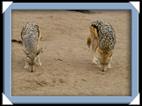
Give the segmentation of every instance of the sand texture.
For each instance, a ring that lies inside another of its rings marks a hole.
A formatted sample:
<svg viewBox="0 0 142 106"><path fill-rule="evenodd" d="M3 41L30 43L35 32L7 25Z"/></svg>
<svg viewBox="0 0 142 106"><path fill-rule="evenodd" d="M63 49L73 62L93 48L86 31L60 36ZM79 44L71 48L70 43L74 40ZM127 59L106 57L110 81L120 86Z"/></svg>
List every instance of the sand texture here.
<svg viewBox="0 0 142 106"><path fill-rule="evenodd" d="M32 72L24 69L24 59L25 55L20 44L12 43L12 67L12 86L12 95L17 95L21 96L28 95L40 96L45 95L45 96L52 95L66 96L67 95L77 96L78 95L85 96L83 95L98 96L109 96L113 95L126 96L131 95L131 87L130 83L131 79L130 64L130 30L131 23L130 15L131 15L129 11L96 11L88 13L87 12L83 13L74 11L50 11L12 11L12 39L20 40L20 34L23 26L28 22L34 22L38 24L40 28L41 39L40 42L40 46L44 49L40 56L42 64L42 67L36 67L36 71ZM112 63L112 68L104 72L101 71L96 65L92 63L92 56L91 52L87 46L86 41L89 34L89 26L91 22L99 19L111 24L115 30L116 34L116 43L113 56Z"/></svg>

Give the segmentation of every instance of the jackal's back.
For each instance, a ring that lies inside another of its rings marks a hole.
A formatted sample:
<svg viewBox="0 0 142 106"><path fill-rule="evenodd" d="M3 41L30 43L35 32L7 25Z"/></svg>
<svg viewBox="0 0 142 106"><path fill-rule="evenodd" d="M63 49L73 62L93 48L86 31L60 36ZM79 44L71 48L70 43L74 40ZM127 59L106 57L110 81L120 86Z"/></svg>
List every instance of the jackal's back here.
<svg viewBox="0 0 142 106"><path fill-rule="evenodd" d="M113 28L110 24L105 24L104 22L100 21L96 20L98 21L94 21L91 25L95 27L97 30L98 36L99 40L98 38L99 42L99 48L105 51L109 51L113 49L114 49L114 48L116 41L115 32Z"/></svg>
<svg viewBox="0 0 142 106"><path fill-rule="evenodd" d="M21 37L23 42L23 45L26 51L30 53L31 52L36 52L38 47L39 32L39 26L37 24L33 23L27 23L23 28L21 33Z"/></svg>

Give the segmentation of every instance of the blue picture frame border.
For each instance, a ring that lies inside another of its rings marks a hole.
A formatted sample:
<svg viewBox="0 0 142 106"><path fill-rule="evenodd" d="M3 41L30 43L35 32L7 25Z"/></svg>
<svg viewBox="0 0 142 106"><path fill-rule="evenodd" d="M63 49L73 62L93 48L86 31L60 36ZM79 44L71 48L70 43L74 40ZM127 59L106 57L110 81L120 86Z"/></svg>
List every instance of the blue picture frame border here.
<svg viewBox="0 0 142 106"><path fill-rule="evenodd" d="M9 99L12 103L17 104L44 104L50 104L69 103L78 104L76 103L81 103L86 104L84 103L95 104L108 104L106 103L113 104L129 104L139 93L139 82L139 78L138 73L139 75L138 59L139 53L138 55L139 49L138 50L139 28L139 14L137 10L129 3L12 3L3 14L4 14L4 18L3 16L4 22L4 71L4 89L3 87L4 92L3 92ZM89 10L93 10L91 9L98 10L130 10L131 12L131 61L131 96L12 96L11 89L12 84L11 67L11 26L11 15L13 10L78 10L76 9L83 10L81 9Z"/></svg>

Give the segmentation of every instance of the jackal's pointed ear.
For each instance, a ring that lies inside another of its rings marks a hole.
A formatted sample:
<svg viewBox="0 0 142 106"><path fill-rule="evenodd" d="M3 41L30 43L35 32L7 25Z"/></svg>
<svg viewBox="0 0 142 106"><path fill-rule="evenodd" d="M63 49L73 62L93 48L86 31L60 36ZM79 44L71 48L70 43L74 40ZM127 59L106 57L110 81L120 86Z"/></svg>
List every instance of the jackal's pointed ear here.
<svg viewBox="0 0 142 106"><path fill-rule="evenodd" d="M91 38L89 36L87 39L87 44L90 49L91 42Z"/></svg>
<svg viewBox="0 0 142 106"><path fill-rule="evenodd" d="M37 25L34 26L38 29L39 29L39 26Z"/></svg>
<svg viewBox="0 0 142 106"><path fill-rule="evenodd" d="M38 33L38 37L40 38L40 29L38 25L33 26L36 28Z"/></svg>
<svg viewBox="0 0 142 106"><path fill-rule="evenodd" d="M21 38L23 41L23 38L24 28L23 26L21 33Z"/></svg>

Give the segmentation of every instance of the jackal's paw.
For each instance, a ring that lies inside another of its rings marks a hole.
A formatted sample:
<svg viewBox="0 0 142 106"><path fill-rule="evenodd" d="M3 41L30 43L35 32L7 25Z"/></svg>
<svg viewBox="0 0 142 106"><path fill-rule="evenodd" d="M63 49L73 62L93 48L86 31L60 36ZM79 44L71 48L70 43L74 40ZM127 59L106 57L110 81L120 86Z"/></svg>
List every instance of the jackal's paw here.
<svg viewBox="0 0 142 106"><path fill-rule="evenodd" d="M40 62L36 62L37 67L38 66L42 66L42 63Z"/></svg>
<svg viewBox="0 0 142 106"><path fill-rule="evenodd" d="M24 68L25 69L29 69L29 65L25 65Z"/></svg>
<svg viewBox="0 0 142 106"><path fill-rule="evenodd" d="M112 68L111 64L108 64L108 68Z"/></svg>
<svg viewBox="0 0 142 106"><path fill-rule="evenodd" d="M95 56L92 61L92 63L97 64L98 64L98 61Z"/></svg>
<svg viewBox="0 0 142 106"><path fill-rule="evenodd" d="M40 66L42 66L42 63L40 62L37 64Z"/></svg>

